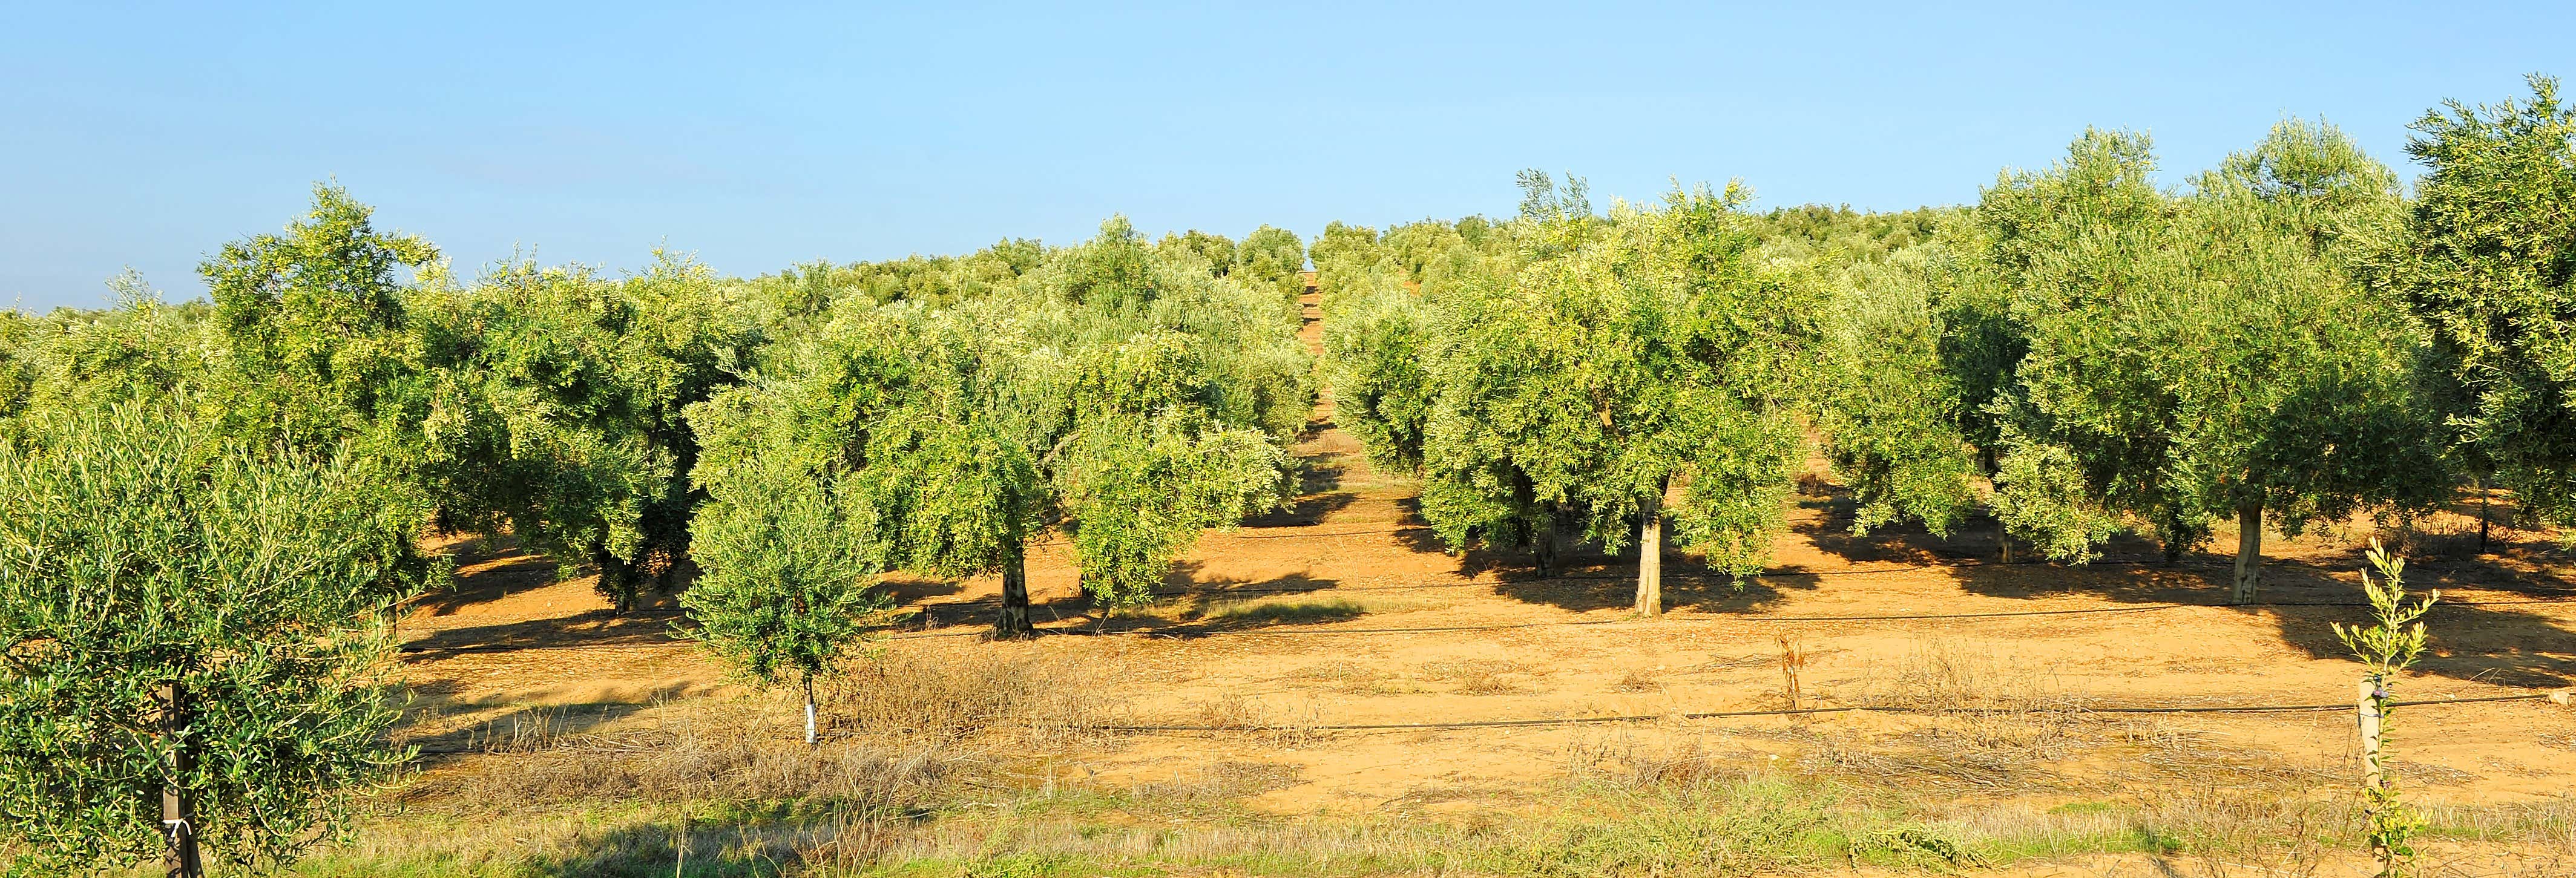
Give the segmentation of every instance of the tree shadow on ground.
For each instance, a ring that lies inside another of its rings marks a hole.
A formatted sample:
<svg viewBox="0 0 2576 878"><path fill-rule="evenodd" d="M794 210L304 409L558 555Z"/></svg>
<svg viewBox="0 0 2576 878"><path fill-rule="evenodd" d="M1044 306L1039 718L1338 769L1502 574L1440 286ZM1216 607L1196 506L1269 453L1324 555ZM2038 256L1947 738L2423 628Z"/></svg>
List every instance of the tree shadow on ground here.
<svg viewBox="0 0 2576 878"><path fill-rule="evenodd" d="M420 747L419 767L427 768L450 763L471 755L489 753L525 753L556 746L566 738L592 733L601 727L647 709L654 702L684 694L686 686L677 684L650 691L639 701L527 705L466 725L433 734L409 734L406 730L460 708L468 711L481 705L470 703L437 705L411 713L393 731L392 740L399 746Z"/></svg>
<svg viewBox="0 0 2576 878"><path fill-rule="evenodd" d="M1881 525L1864 536L1851 532L1859 506L1847 489L1836 486L1821 494L1802 494L1795 505L1811 514L1792 524L1791 531L1806 538L1818 551L1852 564L1950 564L2000 561L2002 534L2000 522L1985 513L1972 514L1958 523L1947 537L1931 533L1921 523L1909 520ZM2104 559L2124 561L2160 560L2163 554L2160 542L2124 529L2099 548ZM1774 567L1778 572L1813 572L1800 565L1790 564ZM2017 558L2031 555L2031 547L2015 541Z"/></svg>
<svg viewBox="0 0 2576 878"><path fill-rule="evenodd" d="M1342 598L1322 601L1286 602L1254 605L1232 610L1221 608L1192 609L1183 613L1184 621L1174 622L1151 616L1114 615L1094 618L1092 624L1045 629L1043 633L1051 635L1135 635L1189 639L1261 629L1278 629L1352 621L1366 616L1368 610Z"/></svg>
<svg viewBox="0 0 2576 878"><path fill-rule="evenodd" d="M925 576L903 572L892 572L881 577L876 588L896 606L912 605L937 597L945 597L957 594L964 590L962 583L954 580Z"/></svg>
<svg viewBox="0 0 2576 878"><path fill-rule="evenodd" d="M1341 580L1314 577L1302 572L1266 579L1245 579L1221 577L1202 577L1207 564L1197 561L1184 561L1175 564L1163 587L1154 591L1154 598L1163 599L1232 595L1299 594L1331 590L1340 586Z"/></svg>
<svg viewBox="0 0 2576 878"><path fill-rule="evenodd" d="M1791 525L1792 532L1804 537L1819 551L1848 563L1902 563L1927 564L1995 556L1996 548L1992 530L1981 532L1969 521L1945 539L1930 533L1913 521L1884 525L1863 536L1851 532L1859 506L1846 490L1837 487L1822 495L1804 494L1797 498L1796 508L1810 513ZM1806 569L1797 565L1784 565L1778 568L1789 573Z"/></svg>
<svg viewBox="0 0 2576 878"><path fill-rule="evenodd" d="M2188 553L2176 564L2138 560L2103 559L2084 564L2064 564L2046 561L1960 564L1947 568L1962 590L1978 595L2003 598L2090 597L2121 603L2164 603L2225 604L2232 590L2232 560L2204 553ZM2314 585L2285 571L2280 577L2267 570L2266 588L2293 588Z"/></svg>
<svg viewBox="0 0 2576 878"><path fill-rule="evenodd" d="M678 614L664 611L631 611L622 615L610 609L597 609L561 617L438 630L404 643L400 649L406 662L434 660L467 653L498 652L532 649L628 645L673 642L671 624Z"/></svg>
<svg viewBox="0 0 2576 878"><path fill-rule="evenodd" d="M1358 493L1341 490L1347 469L1339 464L1315 464L1311 462L1298 473L1298 498L1286 508L1245 518L1239 525L1244 528L1298 527L1320 524L1327 516L1360 500Z"/></svg>
<svg viewBox="0 0 2576 878"><path fill-rule="evenodd" d="M2576 685L2576 623L2530 611L2532 605L2495 606L2463 601L2439 602L2423 620L2429 635L2428 651L2412 669L2417 673L2512 688L2550 690ZM2268 616L2278 627L2284 642L2315 658L2349 658L2351 653L2332 633L2331 624L2362 625L2371 621L2367 606L2258 606L2253 610ZM2555 607L2559 614L2576 613L2576 602Z"/></svg>
<svg viewBox="0 0 2576 878"><path fill-rule="evenodd" d="M1768 612L1788 597L1788 591L1814 591L1813 580L1792 576L1760 576L1744 578L1699 569L1698 558L1669 552L1665 558L1661 587L1666 611L1686 610L1715 614L1750 614ZM1556 577L1508 580L1495 586L1493 593L1527 603L1544 604L1576 612L1635 607L1636 575L1632 561L1624 571L1606 565L1593 572L1578 572Z"/></svg>
<svg viewBox="0 0 2576 878"><path fill-rule="evenodd" d="M2552 568L2565 569L2571 562L2570 553L2552 541L2544 540L2507 542L2500 540L2492 542L2488 552L2464 551L2444 552L2402 551L2408 562L2407 576L2410 583L2422 583L2428 587L2453 588L2473 587L2531 596L2576 596L2576 586ZM2349 553L2355 569L2366 562L2358 549Z"/></svg>
<svg viewBox="0 0 2576 878"><path fill-rule="evenodd" d="M435 616L451 615L466 607L496 601L511 594L556 583L562 570L556 560L523 548L506 535L484 535L461 542L448 556L461 572L447 588L425 594L413 601L412 610Z"/></svg>
<svg viewBox="0 0 2576 878"><path fill-rule="evenodd" d="M1395 540L1406 549L1415 553L1448 555L1457 561L1459 575L1469 578L1506 571L1535 571L1537 565L1534 547L1499 548L1480 538L1472 538L1463 551L1454 551L1419 515L1419 498L1405 498L1397 501L1400 522L1408 527L1394 533ZM1597 543L1568 537L1561 540L1556 567L1560 573L1617 562L1614 557L1602 552Z"/></svg>
<svg viewBox="0 0 2576 878"><path fill-rule="evenodd" d="M2576 684L2576 604L2562 584L2490 575L2490 565L2448 561L2431 570L2408 564L2409 590L2418 596L2433 588L2453 588L2426 619L2432 647L2416 670L2447 678L2521 688L2553 688ZM2203 552L2187 554L2180 565L2099 563L2077 567L2050 564L1962 566L1954 570L1962 589L1973 594L2010 599L2078 595L2127 604L2174 603L2227 608L2233 589L2233 557ZM2238 611L2262 616L2277 628L2281 641L2313 658L2338 659L2350 653L2332 633L2332 624L2367 624L2371 618L2357 573L2367 565L2358 550L2302 559L2267 558L2257 602ZM2461 594L2470 582L2478 586L2474 594Z"/></svg>
<svg viewBox="0 0 2576 878"><path fill-rule="evenodd" d="M2416 672L2507 687L2548 689L2576 685L2576 591L2563 580L2535 570L2534 563L2560 559L2555 544L2495 546L2504 552L2462 557L2409 558L2404 575L2411 595L2421 596L2436 588L2446 592L2423 621L2430 637L2427 654L2415 666ZM2316 658L2344 658L2351 653L2332 633L2331 624L2367 624L2371 619L2358 572L2368 567L2362 551L2356 548L2321 558L2290 560L2266 559L2264 591L2255 610L2274 618L2284 641Z"/></svg>
<svg viewBox="0 0 2576 878"><path fill-rule="evenodd" d="M916 608L915 614L901 624L902 630L918 632L958 626L989 625L997 619L1000 611L999 594L988 594L969 599L924 604ZM1036 624L1043 625L1088 616L1094 604L1087 594L1042 598L1033 597L1030 604L1030 619Z"/></svg>

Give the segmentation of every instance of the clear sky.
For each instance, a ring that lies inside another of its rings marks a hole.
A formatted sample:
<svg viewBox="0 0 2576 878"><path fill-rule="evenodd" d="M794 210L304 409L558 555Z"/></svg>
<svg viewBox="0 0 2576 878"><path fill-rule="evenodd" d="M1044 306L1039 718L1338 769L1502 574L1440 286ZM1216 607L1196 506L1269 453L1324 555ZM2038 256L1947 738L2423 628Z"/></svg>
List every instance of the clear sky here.
<svg viewBox="0 0 2576 878"><path fill-rule="evenodd" d="M818 257L843 261L971 250L1004 236L1076 241L1114 212L1151 232L1194 227L1238 236L1265 221L1311 235L1333 218L1369 224L1513 209L1512 172L1532 166L1589 177L1597 200L1656 197L1670 183L1746 179L1766 207L1817 202L1885 209L1970 201L2004 166L2045 166L2084 125L2142 128L2156 136L2169 182L2255 140L2285 114L2328 118L2408 177L2404 126L2446 97L2486 103L2524 94L2523 73L2576 74L2576 4L2121 4L2112 12L2053 5L1950 7L1939 3L1679 5L1181 4L1126 8L943 4L925 12L830 6L601 4L102 4L8 0L0 33L0 308L101 304L105 279L129 264L176 300L203 294L194 266L226 240L277 228L301 210L314 180L335 179L378 209L378 224L427 236L464 268L532 249L538 259L633 268L658 244L695 253L721 271L749 276Z"/></svg>

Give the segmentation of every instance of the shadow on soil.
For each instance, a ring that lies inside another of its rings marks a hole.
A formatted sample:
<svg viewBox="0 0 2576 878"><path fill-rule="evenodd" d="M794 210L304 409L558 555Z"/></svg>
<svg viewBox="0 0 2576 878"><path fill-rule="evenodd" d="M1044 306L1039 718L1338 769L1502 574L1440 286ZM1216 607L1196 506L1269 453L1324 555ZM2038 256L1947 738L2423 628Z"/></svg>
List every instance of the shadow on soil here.
<svg viewBox="0 0 2576 878"><path fill-rule="evenodd" d="M625 645L672 642L671 625L679 616L673 611L639 610L620 615L609 609L597 609L562 617L440 630L406 642L400 649L406 660L431 660L470 653L584 646Z"/></svg>
<svg viewBox="0 0 2576 878"><path fill-rule="evenodd" d="M1320 462L1318 458L1307 458L1307 465L1298 474L1298 499L1287 508L1246 518L1239 525L1246 529L1311 526L1320 524L1325 517L1358 501L1360 495L1342 489L1347 470L1344 464ZM1309 435L1331 428L1329 420L1308 424Z"/></svg>
<svg viewBox="0 0 2576 878"><path fill-rule="evenodd" d="M421 758L417 764L425 767L475 754L523 752L555 746L562 738L591 733L603 726L647 709L647 703L683 695L685 687L677 685L659 688L634 701L523 706L471 724L432 735L405 735L403 729L444 714L477 708L474 703L416 706L396 729L395 736L400 745L421 747Z"/></svg>
<svg viewBox="0 0 2576 878"><path fill-rule="evenodd" d="M897 606L915 604L934 598L954 595L964 591L962 582L897 573L892 573L881 578L878 587L879 592L890 599Z"/></svg>
<svg viewBox="0 0 2576 878"><path fill-rule="evenodd" d="M552 558L521 548L508 537L485 536L472 538L457 545L451 557L461 572L450 588L423 595L413 603L414 609L435 616L451 615L466 607L498 600L512 593L554 584L562 570Z"/></svg>
<svg viewBox="0 0 2576 878"><path fill-rule="evenodd" d="M2529 573L2530 563L2514 563L2515 552L2540 550L2511 546L2503 555L2410 558L2407 584L2416 595L2438 588L2449 592L2426 619L2432 647L2415 669L2442 677L2519 688L2556 688L2576 684L2576 627L2562 618L2576 610L2576 592L2552 577ZM2078 595L2120 603L2174 603L2226 606L2233 589L2233 556L2202 551L2186 553L2179 563L2106 560L2076 567L2046 563L1965 565L1953 569L1962 590L2001 599ZM2258 602L2239 611L2263 616L2277 628L2282 642L2316 659L2341 659L2350 653L2332 632L2332 624L2367 624L2370 618L2357 573L2368 565L2358 549L2319 557L2265 559Z"/></svg>

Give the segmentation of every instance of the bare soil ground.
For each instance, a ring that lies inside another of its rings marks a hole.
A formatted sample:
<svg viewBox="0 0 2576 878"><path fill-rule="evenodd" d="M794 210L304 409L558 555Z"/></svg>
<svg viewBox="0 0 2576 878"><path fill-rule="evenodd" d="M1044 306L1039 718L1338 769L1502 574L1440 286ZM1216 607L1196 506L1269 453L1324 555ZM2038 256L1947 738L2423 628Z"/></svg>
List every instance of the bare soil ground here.
<svg viewBox="0 0 2576 878"><path fill-rule="evenodd" d="M1942 539L1914 530L1850 536L1850 502L1826 483L1800 498L1769 574L1744 584L1699 575L1685 554L1667 558L1669 616L1643 621L1629 613L1634 559L1575 551L1561 577L1537 580L1525 555L1446 552L1419 526L1411 481L1370 467L1325 400L1298 450L1310 466L1295 507L1203 538L1170 578L1171 599L1147 612L1101 617L1079 595L1061 546L1040 546L1029 565L1043 636L1023 643L982 640L999 584L896 578L891 587L914 615L878 648L881 661L1046 662L1091 669L1080 695L1106 722L1217 727L1223 731L1079 736L1045 758L1046 776L1114 786L1254 776L1233 788L1253 811L1283 815L1468 814L1531 808L1530 790L1592 767L1664 763L1806 773L1858 782L1910 801L2051 815L2217 789L2262 787L2293 798L2349 795L2357 754L2350 712L2134 715L2088 712L2087 706L2350 704L2358 671L2327 626L2364 620L2357 575L2370 521L2267 542L2263 606L2226 607L2229 558L2202 552L2167 567L2151 544L2123 539L2094 565L1998 564L1990 523ZM671 705L718 703L739 693L693 645L673 638L668 608L616 616L583 579L556 583L553 564L494 543L458 541L460 590L429 599L404 623L408 677L417 699L405 739L450 746L540 713L559 726L610 729ZM2499 530L2488 552L2477 553L2472 520L2452 514L2411 530L2409 585L2442 589L2429 655L2398 689L2409 700L2524 694L2576 687L2576 561L2542 535ZM2576 710L2543 700L2404 708L2395 749L2412 798L2436 807L2563 803L2576 789ZM1798 706L1901 704L1937 712L1682 720L1679 713L1790 707L1784 648L1805 655L1795 681ZM1617 724L1352 732L1317 726L1644 715L1667 719ZM2010 874L2154 874L2143 860L2081 859Z"/></svg>

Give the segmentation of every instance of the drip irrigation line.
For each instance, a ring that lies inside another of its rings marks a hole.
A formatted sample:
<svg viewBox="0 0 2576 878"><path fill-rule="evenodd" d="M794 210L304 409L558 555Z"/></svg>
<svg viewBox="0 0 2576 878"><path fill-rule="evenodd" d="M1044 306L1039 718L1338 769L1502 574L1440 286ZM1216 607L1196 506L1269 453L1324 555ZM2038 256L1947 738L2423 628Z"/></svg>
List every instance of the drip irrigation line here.
<svg viewBox="0 0 2576 878"><path fill-rule="evenodd" d="M1925 621L2162 611L2193 607L2224 609L2239 607L2368 607L2362 601L2258 601L2245 604L2159 603L2109 607L1948 613L1779 616L1709 615L1663 616L1660 621L1678 622L1813 623L1885 621ZM1509 623L1389 628L1312 628L1276 625L1247 628L1212 628L1187 625L1114 630L1086 631L1075 625L1033 629L1034 633L1047 635L1200 637L1224 635L1344 635L1474 632L1565 626L1583 626L1653 621L1624 618L1559 620ZM1158 592L1157 596L1290 593L1306 594L1524 585L1559 579L1586 579L1590 577L1552 577L1547 579L1316 588L1253 588ZM437 653L457 654L564 648L660 646L688 642L682 639L595 643L430 645L406 644L399 651L406 654ZM2576 604L2576 597L2497 600L2442 599L2432 608ZM977 625L960 631L916 631L888 635L882 639L893 640L978 636L990 630Z"/></svg>
<svg viewBox="0 0 2576 878"><path fill-rule="evenodd" d="M1785 716L1864 712L1927 715L1980 712L1972 709L1944 709L1889 705L1854 705L1810 708L1738 711L1703 711L1674 714L1630 715L1404 723L1343 724L1280 727L1193 725L1134 725L1098 727L1101 731L1117 733L1310 731L1391 731L1577 725L1656 721L1676 718L1690 720ZM2319 704L2190 706L2116 706L2067 708L2071 713L2123 714L2195 714L2316 712L2354 710L2355 704ZM2392 702L2391 706L2413 707L2551 699L2556 693L2530 694Z"/></svg>
<svg viewBox="0 0 2576 878"><path fill-rule="evenodd" d="M1789 709L1684 712L1680 713L1391 723L1326 724L1285 726L1180 724L1105 725L1092 728L1100 732L1134 734L1252 732L1338 732L1411 731L1585 725L1659 721L1672 719L1697 720L1800 716L1845 713L1876 713L1910 715L1943 715L1992 712L1968 708L1933 708L1899 705L1847 705ZM2124 715L2157 714L2230 714L2336 712L2357 709L2353 703L2316 704L2076 706L2062 709L2068 713ZM2390 707L2417 707L2544 700L2565 700L2565 691L2508 695L2393 701ZM468 748L419 748L420 755L451 755L477 753L488 755L529 755L522 753L496 753ZM642 704L604 703L596 705L649 706Z"/></svg>

